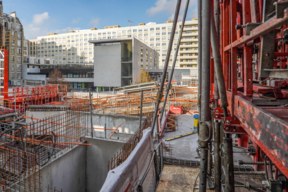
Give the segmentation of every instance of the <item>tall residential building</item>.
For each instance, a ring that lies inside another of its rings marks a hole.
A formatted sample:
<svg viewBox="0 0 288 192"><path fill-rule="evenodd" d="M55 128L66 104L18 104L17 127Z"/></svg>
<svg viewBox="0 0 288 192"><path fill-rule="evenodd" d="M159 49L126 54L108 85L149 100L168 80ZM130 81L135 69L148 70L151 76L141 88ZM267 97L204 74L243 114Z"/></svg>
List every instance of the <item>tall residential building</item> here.
<svg viewBox="0 0 288 192"><path fill-rule="evenodd" d="M13 13L7 14L3 13L3 6L2 1L0 1L0 5L1 25L2 40L0 46L5 49L9 49L9 80L11 85L22 85L22 72L23 54L24 38L23 27L19 19L16 15L16 12L11 12Z"/></svg>
<svg viewBox="0 0 288 192"><path fill-rule="evenodd" d="M159 67L162 68L164 64L171 33L173 22L171 20L161 24L157 24L153 22L147 23L140 23L139 26L121 27L118 25L105 27L105 29L100 29L92 28L89 30L72 30L63 34L51 33L46 36L37 37L37 57L44 57L53 59L57 63L94 63L94 58L93 45L87 42L92 40L119 39L136 37L154 49L159 53ZM197 68L198 44L198 19L193 19L185 22L184 31L181 42L180 48L177 59L176 68ZM179 31L181 26L181 22L178 22L173 44L173 47L170 58L169 66L172 66L173 57L176 49L179 36Z"/></svg>
<svg viewBox="0 0 288 192"><path fill-rule="evenodd" d="M28 40L28 53L30 57L36 57L36 52L37 54L36 50L37 52L37 39L31 39L33 40Z"/></svg>

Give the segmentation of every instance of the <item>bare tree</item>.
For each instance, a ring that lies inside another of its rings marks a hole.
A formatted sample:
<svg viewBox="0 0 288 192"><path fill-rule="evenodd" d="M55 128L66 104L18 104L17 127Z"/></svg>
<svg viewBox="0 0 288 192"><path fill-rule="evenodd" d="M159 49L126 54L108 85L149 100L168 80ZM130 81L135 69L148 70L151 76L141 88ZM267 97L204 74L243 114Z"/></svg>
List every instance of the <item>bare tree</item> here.
<svg viewBox="0 0 288 192"><path fill-rule="evenodd" d="M62 75L62 72L57 68L59 67L55 67L54 70L49 73L49 77L47 79L47 83L50 84L67 84Z"/></svg>

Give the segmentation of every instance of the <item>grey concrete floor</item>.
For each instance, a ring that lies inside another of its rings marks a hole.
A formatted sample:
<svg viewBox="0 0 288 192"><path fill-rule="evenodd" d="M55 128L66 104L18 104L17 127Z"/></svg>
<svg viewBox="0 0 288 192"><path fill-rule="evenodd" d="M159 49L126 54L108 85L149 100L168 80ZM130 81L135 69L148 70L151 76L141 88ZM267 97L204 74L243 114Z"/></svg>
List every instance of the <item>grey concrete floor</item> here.
<svg viewBox="0 0 288 192"><path fill-rule="evenodd" d="M166 139L180 135L194 131L193 130L194 124L193 115L184 114L182 115L177 115L176 118L177 119L176 124L176 131L174 132L167 132L165 133L163 138L162 139L165 143L172 146L172 157L177 158L189 160L198 160L198 155L196 151L198 144L197 139L198 141L198 137L197 133L192 135L187 136L185 137L170 141L165 141L165 138ZM234 153L234 156L233 154L235 165L237 165L239 160L251 161L251 158L246 154L248 153ZM233 150L238 152L244 151L241 149L235 148ZM170 156L169 154L166 155Z"/></svg>

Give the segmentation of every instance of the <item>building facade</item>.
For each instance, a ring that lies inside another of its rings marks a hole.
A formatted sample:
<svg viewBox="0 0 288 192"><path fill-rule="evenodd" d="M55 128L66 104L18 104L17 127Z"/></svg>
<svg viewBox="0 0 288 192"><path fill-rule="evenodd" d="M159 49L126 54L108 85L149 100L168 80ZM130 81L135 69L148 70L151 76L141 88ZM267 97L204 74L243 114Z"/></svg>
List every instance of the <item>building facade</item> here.
<svg viewBox="0 0 288 192"><path fill-rule="evenodd" d="M94 86L98 88L98 90L106 89L107 90L111 90L116 87L126 86L137 82L141 77L141 69L159 69L159 53L154 49L149 46L137 38L133 38L129 38L101 40L90 40L89 42L94 44Z"/></svg>
<svg viewBox="0 0 288 192"><path fill-rule="evenodd" d="M5 49L9 50L9 79L10 85L22 85L22 81L23 79L22 74L23 52L24 40L24 36L23 27L20 21L15 12L8 14L3 13L3 6L2 1L0 1L0 5L1 25L1 32L2 36L1 47Z"/></svg>
<svg viewBox="0 0 288 192"><path fill-rule="evenodd" d="M28 50L29 56L34 57L38 56L37 55L36 52L37 54L37 39L31 39L33 40L28 40Z"/></svg>
<svg viewBox="0 0 288 192"><path fill-rule="evenodd" d="M157 24L153 22L147 23L141 23L137 26L125 27L121 27L118 25L105 27L105 29L99 29L93 28L89 30L79 30L69 31L69 33L59 34L55 33L51 33L46 36L37 37L37 57L44 57L54 59L56 63L94 63L94 57L93 46L87 41L96 40L122 39L136 37L154 49L159 53L159 66L161 69L164 65L171 33L173 22L171 20L161 24ZM178 55L176 64L176 68L197 68L198 46L198 19L193 19L185 22L184 30ZM169 66L171 67L179 36L180 27L182 22L178 22L172 50L169 62Z"/></svg>

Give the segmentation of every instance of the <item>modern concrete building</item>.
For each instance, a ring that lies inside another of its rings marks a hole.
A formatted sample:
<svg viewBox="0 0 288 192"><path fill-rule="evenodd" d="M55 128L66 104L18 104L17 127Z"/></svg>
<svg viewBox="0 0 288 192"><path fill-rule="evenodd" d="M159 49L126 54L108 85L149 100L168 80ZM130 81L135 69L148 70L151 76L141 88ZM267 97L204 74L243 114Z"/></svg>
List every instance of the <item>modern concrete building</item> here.
<svg viewBox="0 0 288 192"><path fill-rule="evenodd" d="M118 25L105 27L105 29L100 29L92 28L88 30L73 30L63 34L51 33L46 36L37 37L37 57L44 57L54 59L58 63L93 63L95 56L92 48L92 44L89 44L88 41L95 40L99 40L122 39L136 37L138 38L148 45L156 50L159 54L159 67L163 68L166 56L173 23L171 20L161 24L157 24L154 22L146 23L140 23L139 26L121 27ZM185 22L184 31L178 56L176 66L176 68L197 68L198 46L198 19L193 19ZM169 64L170 68L171 67L179 36L179 31L181 26L181 22L178 22Z"/></svg>
<svg viewBox="0 0 288 192"><path fill-rule="evenodd" d="M111 39L105 40L90 40L89 42L94 44L94 86L102 89L103 88L111 90L116 87L119 87L129 85L132 83L136 83L140 78L141 69L158 69L159 67L158 60L159 62L159 53L154 49L150 47L140 40L134 37L134 38Z"/></svg>
<svg viewBox="0 0 288 192"><path fill-rule="evenodd" d="M12 85L22 85L22 70L23 56L24 36L23 27L20 21L15 12L8 14L3 13L3 6L2 1L0 1L0 5L1 27L1 47L9 50L9 83Z"/></svg>
<svg viewBox="0 0 288 192"><path fill-rule="evenodd" d="M75 90L93 88L94 84L94 68L93 64L63 64L59 65L57 64L53 64L54 61L44 60L44 58L37 59L32 57L30 57L27 63L23 63L23 73L24 85L43 85L47 83L47 79L52 71L57 67L59 71L61 71L63 79L66 82L70 85L69 89L73 89Z"/></svg>

